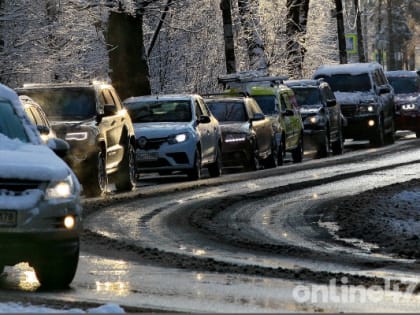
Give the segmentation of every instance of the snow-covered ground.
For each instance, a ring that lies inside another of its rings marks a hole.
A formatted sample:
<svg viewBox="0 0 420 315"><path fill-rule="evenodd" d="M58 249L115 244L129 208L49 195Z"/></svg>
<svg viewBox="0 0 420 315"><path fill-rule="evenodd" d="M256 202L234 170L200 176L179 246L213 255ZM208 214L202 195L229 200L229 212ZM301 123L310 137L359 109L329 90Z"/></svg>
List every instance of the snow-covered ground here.
<svg viewBox="0 0 420 315"><path fill-rule="evenodd" d="M125 313L124 309L119 306L120 305L110 303L94 308L87 309L85 310L77 308L69 309L56 309L48 307L26 304L11 302L6 303L0 303L0 313L97 313L111 313L118 314Z"/></svg>

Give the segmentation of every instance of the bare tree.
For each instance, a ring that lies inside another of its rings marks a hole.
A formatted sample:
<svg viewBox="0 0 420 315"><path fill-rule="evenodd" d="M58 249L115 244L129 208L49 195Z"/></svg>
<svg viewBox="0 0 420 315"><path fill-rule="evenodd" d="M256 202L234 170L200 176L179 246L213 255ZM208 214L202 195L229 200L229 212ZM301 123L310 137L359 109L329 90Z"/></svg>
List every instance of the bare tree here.
<svg viewBox="0 0 420 315"><path fill-rule="evenodd" d="M234 43L232 19L232 11L231 0L221 0L220 7L222 11L223 22L224 42L225 48L226 70L227 73L232 73L236 72L236 64Z"/></svg>

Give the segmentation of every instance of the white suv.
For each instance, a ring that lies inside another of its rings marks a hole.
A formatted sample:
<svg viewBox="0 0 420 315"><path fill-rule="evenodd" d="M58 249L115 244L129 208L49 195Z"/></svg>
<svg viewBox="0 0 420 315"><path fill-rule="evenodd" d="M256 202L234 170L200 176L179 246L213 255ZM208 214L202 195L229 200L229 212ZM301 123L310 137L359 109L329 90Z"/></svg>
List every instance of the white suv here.
<svg viewBox="0 0 420 315"><path fill-rule="evenodd" d="M75 175L71 170L51 149L61 156L69 149L66 142L60 139L52 138L44 145L36 128L30 121L16 93L5 86L0 85L0 253L0 274L5 265L13 265L20 262L28 262L35 270L38 279L42 286L48 288L61 288L66 287L71 283L76 271L79 255L79 236L82 228L81 224L80 185Z"/></svg>
<svg viewBox="0 0 420 315"><path fill-rule="evenodd" d="M221 150L221 133L218 121L211 113L201 97L195 94L185 95L167 95L133 97L123 101L132 119L137 141L136 158L138 172L158 172L163 175L178 171L186 173L190 179L195 180L201 178L201 168L204 166L208 168L211 177L221 176L222 159Z"/></svg>

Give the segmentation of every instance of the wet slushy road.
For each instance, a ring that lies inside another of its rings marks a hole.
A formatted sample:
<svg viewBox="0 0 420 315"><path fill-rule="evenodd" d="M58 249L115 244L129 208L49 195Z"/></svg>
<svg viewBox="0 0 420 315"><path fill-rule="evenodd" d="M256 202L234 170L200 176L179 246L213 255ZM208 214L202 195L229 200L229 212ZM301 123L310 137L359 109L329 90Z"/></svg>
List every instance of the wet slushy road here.
<svg viewBox="0 0 420 315"><path fill-rule="evenodd" d="M89 214L85 221L86 234L83 240L81 257L77 274L70 290L52 293L40 291L32 270L26 264L9 268L0 281L1 299L21 297L36 299L54 300L63 305L67 302L98 303L115 302L130 310L212 311L217 312L367 311L416 311L420 305L419 297L389 290L384 291L380 303L368 299L362 303L350 303L344 299L310 300L301 301L296 295L296 288L307 288L314 284L324 287L333 279L345 279L344 284L384 287L384 279L389 279L417 283L419 266L416 260L377 251L377 245L358 239L343 239L335 233L339 226L324 215L323 206L340 198L357 195L365 191L420 178L420 150L416 139L380 149L366 149L348 153L340 157L313 161L257 172L226 175L218 179L204 179L200 183L176 182L155 186L142 185L136 192L100 201L96 206L94 200L85 203ZM338 286L337 291L347 296L346 286Z"/></svg>

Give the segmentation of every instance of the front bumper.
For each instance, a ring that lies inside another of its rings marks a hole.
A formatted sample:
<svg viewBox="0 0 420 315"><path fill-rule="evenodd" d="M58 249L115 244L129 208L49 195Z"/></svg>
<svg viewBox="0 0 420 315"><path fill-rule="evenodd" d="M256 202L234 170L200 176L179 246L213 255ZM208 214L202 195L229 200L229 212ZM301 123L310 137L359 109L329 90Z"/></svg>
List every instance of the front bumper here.
<svg viewBox="0 0 420 315"><path fill-rule="evenodd" d="M348 122L347 126L343 127L344 137L348 139L363 140L369 140L376 135L379 118L377 115L364 115L362 116L346 117ZM369 126L370 121L374 122L374 126Z"/></svg>
<svg viewBox="0 0 420 315"><path fill-rule="evenodd" d="M325 130L316 130L304 129L304 149L307 150L317 150L323 145L325 140L326 132Z"/></svg>
<svg viewBox="0 0 420 315"><path fill-rule="evenodd" d="M400 112L395 114L395 118L396 128L398 130L408 130L416 132L420 132L420 113L416 111L404 112Z"/></svg>
<svg viewBox="0 0 420 315"><path fill-rule="evenodd" d="M246 165L250 161L252 152L251 146L248 140L241 142L236 142L229 143L223 142L222 147L222 160L224 166L231 166Z"/></svg>

